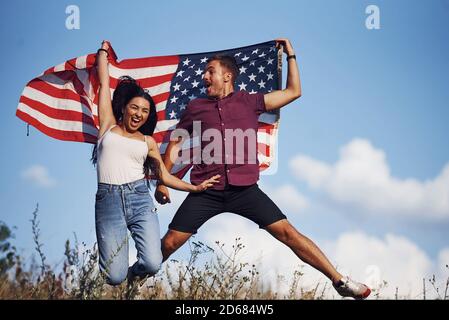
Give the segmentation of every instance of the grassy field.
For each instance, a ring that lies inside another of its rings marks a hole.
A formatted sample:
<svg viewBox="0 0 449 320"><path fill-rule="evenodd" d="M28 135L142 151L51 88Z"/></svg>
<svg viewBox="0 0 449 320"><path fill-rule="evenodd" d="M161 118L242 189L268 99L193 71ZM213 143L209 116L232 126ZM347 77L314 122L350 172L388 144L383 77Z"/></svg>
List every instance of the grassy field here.
<svg viewBox="0 0 449 320"><path fill-rule="evenodd" d="M7 225L0 221L0 299L195 299L199 300L208 299L326 299L330 297L338 298L334 290L326 283L319 283L312 289L303 289L302 284L303 273L300 268L288 277L278 276L279 281L286 278L290 279L287 292L279 293L273 288L264 284L256 266L242 261L241 252L244 246L238 237L230 247L217 241L212 247L198 241L189 241L190 256L188 261L171 260L164 264L162 270L155 276L139 283L127 284L126 282L119 286L114 287L107 285L98 270L98 254L96 246L90 248L79 244L75 236L73 243L67 240L65 246L63 267L53 268L47 263L40 237L37 206L31 223L37 257L26 263L27 259L19 255L13 244L13 234ZM438 299L448 299L449 277L442 289L438 287L435 276L429 279L423 279L423 298L431 296ZM384 282L378 287L373 289L372 298L384 298L379 294L388 283ZM403 299L396 294L392 299Z"/></svg>

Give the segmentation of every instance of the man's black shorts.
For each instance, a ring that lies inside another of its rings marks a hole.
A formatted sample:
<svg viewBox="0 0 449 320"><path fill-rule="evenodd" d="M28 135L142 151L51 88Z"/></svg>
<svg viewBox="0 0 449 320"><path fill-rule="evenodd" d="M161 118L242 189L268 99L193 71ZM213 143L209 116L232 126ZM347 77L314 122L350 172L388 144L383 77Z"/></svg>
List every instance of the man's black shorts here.
<svg viewBox="0 0 449 320"><path fill-rule="evenodd" d="M200 226L208 220L218 214L225 212L229 212L234 213L249 219L258 224L260 228L264 228L269 225L286 217L276 205L264 192L260 190L257 184L249 186L229 186L224 190L217 190L209 189L203 192L197 193L189 193L177 211L168 228L172 230L190 233L196 233Z"/></svg>

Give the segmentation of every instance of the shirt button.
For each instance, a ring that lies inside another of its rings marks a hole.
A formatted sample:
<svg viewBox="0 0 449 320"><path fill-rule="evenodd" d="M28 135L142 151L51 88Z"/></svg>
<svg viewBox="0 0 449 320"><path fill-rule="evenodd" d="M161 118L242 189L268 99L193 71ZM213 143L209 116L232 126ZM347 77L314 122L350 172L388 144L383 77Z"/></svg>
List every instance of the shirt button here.
<svg viewBox="0 0 449 320"><path fill-rule="evenodd" d="M221 123L222 126L224 126L224 123Z"/></svg>
<svg viewBox="0 0 449 320"><path fill-rule="evenodd" d="M230 171L228 168L227 170L228 174Z"/></svg>

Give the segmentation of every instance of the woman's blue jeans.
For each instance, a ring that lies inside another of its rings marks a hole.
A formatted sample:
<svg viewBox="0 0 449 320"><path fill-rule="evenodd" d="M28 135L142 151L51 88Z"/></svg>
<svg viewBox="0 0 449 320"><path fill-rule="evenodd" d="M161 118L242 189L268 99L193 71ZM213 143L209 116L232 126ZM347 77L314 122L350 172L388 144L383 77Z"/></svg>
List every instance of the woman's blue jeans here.
<svg viewBox="0 0 449 320"><path fill-rule="evenodd" d="M127 278L142 277L156 274L160 268L162 261L161 245L159 223L156 211L146 180L142 179L137 181L121 185L114 185L99 183L96 195L95 212L96 230L99 254L99 261L100 271L106 275L107 284L116 285L121 283ZM137 261L129 269L128 236L129 229L137 250Z"/></svg>

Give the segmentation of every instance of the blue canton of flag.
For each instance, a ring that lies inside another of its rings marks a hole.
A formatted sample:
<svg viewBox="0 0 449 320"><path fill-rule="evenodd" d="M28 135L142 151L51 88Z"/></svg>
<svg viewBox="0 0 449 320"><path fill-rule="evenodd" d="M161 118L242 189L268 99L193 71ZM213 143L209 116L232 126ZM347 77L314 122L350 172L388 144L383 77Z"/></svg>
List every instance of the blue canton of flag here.
<svg viewBox="0 0 449 320"><path fill-rule="evenodd" d="M278 62L278 51L273 40L271 41L255 45L222 51L195 54L179 55L179 64L171 83L170 94L167 103L165 112L166 120L179 120L182 114L190 101L196 98L203 98L207 97L203 77L208 59L218 54L233 56L236 60L239 70L239 74L235 82L234 90L245 90L251 94L259 92L266 93L279 89Z"/></svg>

